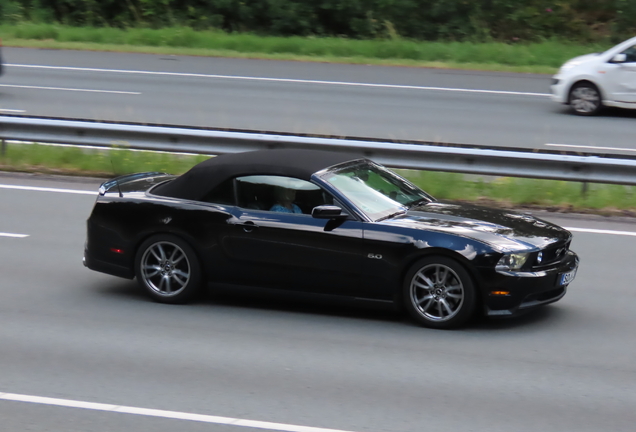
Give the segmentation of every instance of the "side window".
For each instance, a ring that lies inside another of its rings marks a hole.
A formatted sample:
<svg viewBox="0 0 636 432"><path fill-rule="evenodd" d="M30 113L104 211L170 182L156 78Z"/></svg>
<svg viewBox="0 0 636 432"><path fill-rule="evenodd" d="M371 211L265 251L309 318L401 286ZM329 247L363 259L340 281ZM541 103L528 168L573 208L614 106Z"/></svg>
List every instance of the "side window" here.
<svg viewBox="0 0 636 432"><path fill-rule="evenodd" d="M633 46L622 52L625 54L626 54L626 61L624 62L631 62L629 63L636 62L636 45L634 46Z"/></svg>
<svg viewBox="0 0 636 432"><path fill-rule="evenodd" d="M234 190L234 179L229 179L219 185L207 194L201 201L218 204L232 205L236 205L235 201Z"/></svg>
<svg viewBox="0 0 636 432"><path fill-rule="evenodd" d="M307 181L288 177L257 175L236 178L236 185L238 205L244 208L278 212L302 214L311 214L311 210L316 206L324 204L331 204L333 201L330 196L317 186Z"/></svg>

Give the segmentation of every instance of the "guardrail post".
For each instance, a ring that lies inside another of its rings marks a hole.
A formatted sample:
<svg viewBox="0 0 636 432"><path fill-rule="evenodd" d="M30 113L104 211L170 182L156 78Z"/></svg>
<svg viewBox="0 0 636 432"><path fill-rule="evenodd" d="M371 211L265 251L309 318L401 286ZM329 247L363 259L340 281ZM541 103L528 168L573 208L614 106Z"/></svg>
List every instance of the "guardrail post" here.
<svg viewBox="0 0 636 432"><path fill-rule="evenodd" d="M588 182L582 182L582 185L581 194L583 198L586 198L588 193Z"/></svg>

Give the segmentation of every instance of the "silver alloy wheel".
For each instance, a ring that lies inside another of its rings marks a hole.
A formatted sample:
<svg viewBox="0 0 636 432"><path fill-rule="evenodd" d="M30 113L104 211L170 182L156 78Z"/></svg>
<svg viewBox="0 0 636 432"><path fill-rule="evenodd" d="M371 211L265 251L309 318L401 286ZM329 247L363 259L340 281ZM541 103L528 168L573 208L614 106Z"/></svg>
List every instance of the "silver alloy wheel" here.
<svg viewBox="0 0 636 432"><path fill-rule="evenodd" d="M141 260L141 276L145 284L157 294L163 297L170 297L175 296L182 292L186 287L191 278L191 270L189 261L185 253L180 247L173 243L165 241L162 241L151 244L145 251Z"/></svg>
<svg viewBox="0 0 636 432"><path fill-rule="evenodd" d="M410 284L410 291L411 301L418 313L428 320L432 321L441 322L449 320L455 316L461 309L464 302L464 288L462 283L456 272L448 266L441 264L430 264L421 268L413 277Z"/></svg>
<svg viewBox="0 0 636 432"><path fill-rule="evenodd" d="M573 109L577 112L587 114L595 112L600 107L600 96L597 90L593 87L584 85L574 88L571 93L570 99L570 103Z"/></svg>

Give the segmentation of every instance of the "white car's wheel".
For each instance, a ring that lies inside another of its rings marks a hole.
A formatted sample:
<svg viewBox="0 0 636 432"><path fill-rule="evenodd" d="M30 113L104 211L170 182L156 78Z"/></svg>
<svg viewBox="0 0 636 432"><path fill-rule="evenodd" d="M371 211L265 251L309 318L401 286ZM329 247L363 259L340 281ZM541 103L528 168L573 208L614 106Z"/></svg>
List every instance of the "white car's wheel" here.
<svg viewBox="0 0 636 432"><path fill-rule="evenodd" d="M570 91L568 99L570 105L574 112L579 115L589 116L597 114L602 107L602 98L599 90L592 82L584 81L574 84Z"/></svg>

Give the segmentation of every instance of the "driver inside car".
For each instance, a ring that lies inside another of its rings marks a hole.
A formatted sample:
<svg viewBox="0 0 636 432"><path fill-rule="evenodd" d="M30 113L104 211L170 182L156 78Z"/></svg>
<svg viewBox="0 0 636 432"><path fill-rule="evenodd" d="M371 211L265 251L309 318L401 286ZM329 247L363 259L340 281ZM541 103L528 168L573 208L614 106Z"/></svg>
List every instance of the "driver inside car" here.
<svg viewBox="0 0 636 432"><path fill-rule="evenodd" d="M275 194L276 202L270 209L270 211L279 212L290 213L294 213L301 214L302 210L295 204L293 202L295 198L296 192L295 190L281 187L276 187Z"/></svg>

